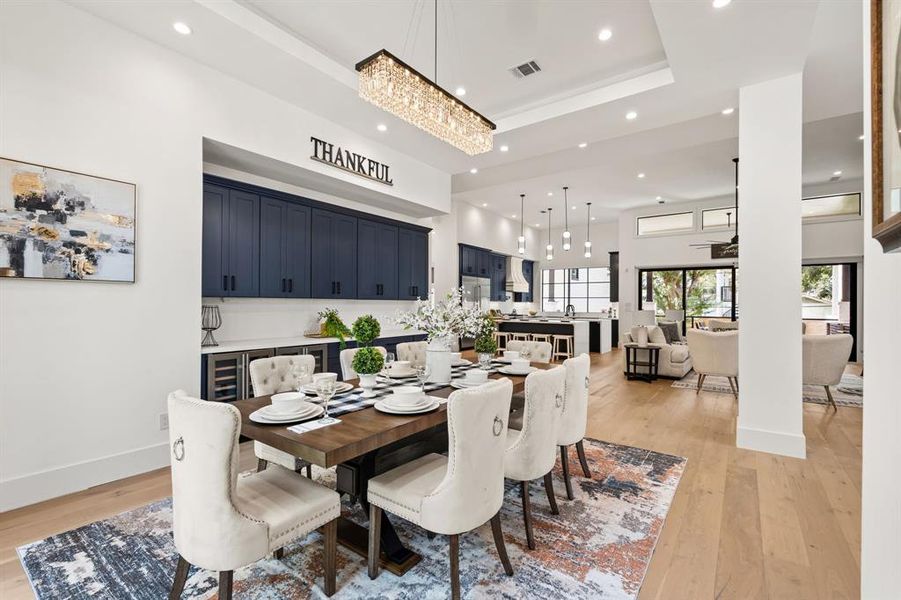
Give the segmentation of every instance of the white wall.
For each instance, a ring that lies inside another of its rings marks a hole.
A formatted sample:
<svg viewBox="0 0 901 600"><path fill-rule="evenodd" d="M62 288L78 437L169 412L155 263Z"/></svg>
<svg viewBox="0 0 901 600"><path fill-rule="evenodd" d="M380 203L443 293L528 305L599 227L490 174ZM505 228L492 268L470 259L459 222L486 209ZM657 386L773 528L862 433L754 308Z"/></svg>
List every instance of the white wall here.
<svg viewBox="0 0 901 600"><path fill-rule="evenodd" d="M861 598L868 600L886 600L898 598L901 587L901 478L901 406L898 382L898 341L901 336L901 252L883 254L881 247L867 232L864 259L866 272L865 297L867 356L865 379L866 398L863 415ZM863 29L865 134L867 141L871 139L870 117L869 3L862 3ZM872 190L868 179L865 183L865 231L871 232ZM871 173L872 163L870 149L867 143L864 162L864 173Z"/></svg>
<svg viewBox="0 0 901 600"><path fill-rule="evenodd" d="M113 26L64 3L3 3L0 13L0 155L137 183L137 280L136 284L0 280L0 511L168 464L167 434L157 426L169 391L179 388L199 392L202 140L206 137L384 193L386 188L309 160L311 134L347 146L390 164L395 183L390 193L433 210L448 211L451 176Z"/></svg>

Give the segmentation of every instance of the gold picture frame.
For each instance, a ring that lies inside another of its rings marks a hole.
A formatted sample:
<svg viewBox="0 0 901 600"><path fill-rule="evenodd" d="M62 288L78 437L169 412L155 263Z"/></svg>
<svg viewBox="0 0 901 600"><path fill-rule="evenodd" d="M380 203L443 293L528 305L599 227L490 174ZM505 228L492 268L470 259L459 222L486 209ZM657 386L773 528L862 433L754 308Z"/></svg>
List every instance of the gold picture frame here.
<svg viewBox="0 0 901 600"><path fill-rule="evenodd" d="M884 252L901 251L901 41L901 0L870 0L871 18L871 89L872 109L871 113L872 183L872 236L880 242Z"/></svg>

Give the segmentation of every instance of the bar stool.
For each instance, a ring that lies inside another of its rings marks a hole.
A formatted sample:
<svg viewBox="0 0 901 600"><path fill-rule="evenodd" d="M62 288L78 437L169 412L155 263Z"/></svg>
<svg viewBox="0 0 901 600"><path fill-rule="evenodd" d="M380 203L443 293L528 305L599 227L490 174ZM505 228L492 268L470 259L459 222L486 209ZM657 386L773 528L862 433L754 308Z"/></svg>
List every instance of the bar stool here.
<svg viewBox="0 0 901 600"><path fill-rule="evenodd" d="M499 351L506 349L507 343L510 335L508 332L494 331L494 339L496 344Z"/></svg>
<svg viewBox="0 0 901 600"><path fill-rule="evenodd" d="M542 342L552 343L553 336L550 334L546 334L532 333L531 336L531 341Z"/></svg>
<svg viewBox="0 0 901 600"><path fill-rule="evenodd" d="M556 360L561 358L565 360L573 357L573 343L574 335L554 335L554 350L552 356L552 360Z"/></svg>
<svg viewBox="0 0 901 600"><path fill-rule="evenodd" d="M530 341L530 334L526 333L511 333L509 340L512 341Z"/></svg>

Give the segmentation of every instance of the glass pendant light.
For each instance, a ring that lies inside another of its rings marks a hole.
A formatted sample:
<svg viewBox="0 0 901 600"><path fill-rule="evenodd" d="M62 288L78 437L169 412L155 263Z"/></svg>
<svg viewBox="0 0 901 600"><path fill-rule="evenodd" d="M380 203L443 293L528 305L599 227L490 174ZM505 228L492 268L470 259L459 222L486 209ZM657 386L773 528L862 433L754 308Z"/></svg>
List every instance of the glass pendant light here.
<svg viewBox="0 0 901 600"><path fill-rule="evenodd" d="M548 218L548 243L546 247L546 258L548 261L552 261L554 257L553 252L553 246L551 242L551 213L552 209L550 206L547 210Z"/></svg>
<svg viewBox="0 0 901 600"><path fill-rule="evenodd" d="M520 194L521 200L521 209L520 214L521 228L520 235L518 239L518 254L524 254L525 252L524 221L525 220L524 203L524 198L525 194Z"/></svg>
<svg viewBox="0 0 901 600"><path fill-rule="evenodd" d="M565 224L562 236L562 246L564 251L570 251L571 247L571 233L568 228L568 201L567 194L568 186L563 186L564 196L564 210Z"/></svg>
<svg viewBox="0 0 901 600"><path fill-rule="evenodd" d="M590 231L590 223L591 219L590 210L591 202L586 203L588 209L588 213L587 217L588 219L586 229L586 240L584 243L584 258L591 258L592 254L591 250Z"/></svg>

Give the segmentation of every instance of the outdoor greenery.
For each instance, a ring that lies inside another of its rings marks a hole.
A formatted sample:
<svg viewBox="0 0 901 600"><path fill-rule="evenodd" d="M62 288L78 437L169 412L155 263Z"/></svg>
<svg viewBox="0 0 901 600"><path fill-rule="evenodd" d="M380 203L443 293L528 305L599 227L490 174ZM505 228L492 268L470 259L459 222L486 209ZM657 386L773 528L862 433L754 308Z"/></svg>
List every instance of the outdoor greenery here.
<svg viewBox="0 0 901 600"><path fill-rule="evenodd" d="M806 266L802 267L802 294L822 300L831 300L833 295L833 268L830 264L823 266Z"/></svg>
<svg viewBox="0 0 901 600"><path fill-rule="evenodd" d="M379 373L384 365L384 358L377 348L370 346L366 346L359 349L354 356L352 363L353 370L360 374L366 375Z"/></svg>
<svg viewBox="0 0 901 600"><path fill-rule="evenodd" d="M364 315L356 319L352 326L351 333L360 346L369 346L374 340L378 338L381 332L379 321L371 315Z"/></svg>
<svg viewBox="0 0 901 600"><path fill-rule="evenodd" d="M497 344L493 334L496 328L494 320L487 315L483 315L479 325L479 330L475 341L474 348L477 353L481 354L485 353L490 354L496 353L497 349Z"/></svg>
<svg viewBox="0 0 901 600"><path fill-rule="evenodd" d="M682 307L682 270L662 270L653 272L653 296L658 312L663 313L667 310L680 310L685 309L685 314L689 316L699 316L706 315L709 310L717 304L717 293L716 270L710 269L692 269L686 271L686 307Z"/></svg>
<svg viewBox="0 0 901 600"><path fill-rule="evenodd" d="M331 308L326 308L318 313L318 317L322 322L322 332L326 336L331 337L335 337L339 339L339 347L343 350L346 346L345 338L352 334L339 316L337 309Z"/></svg>

